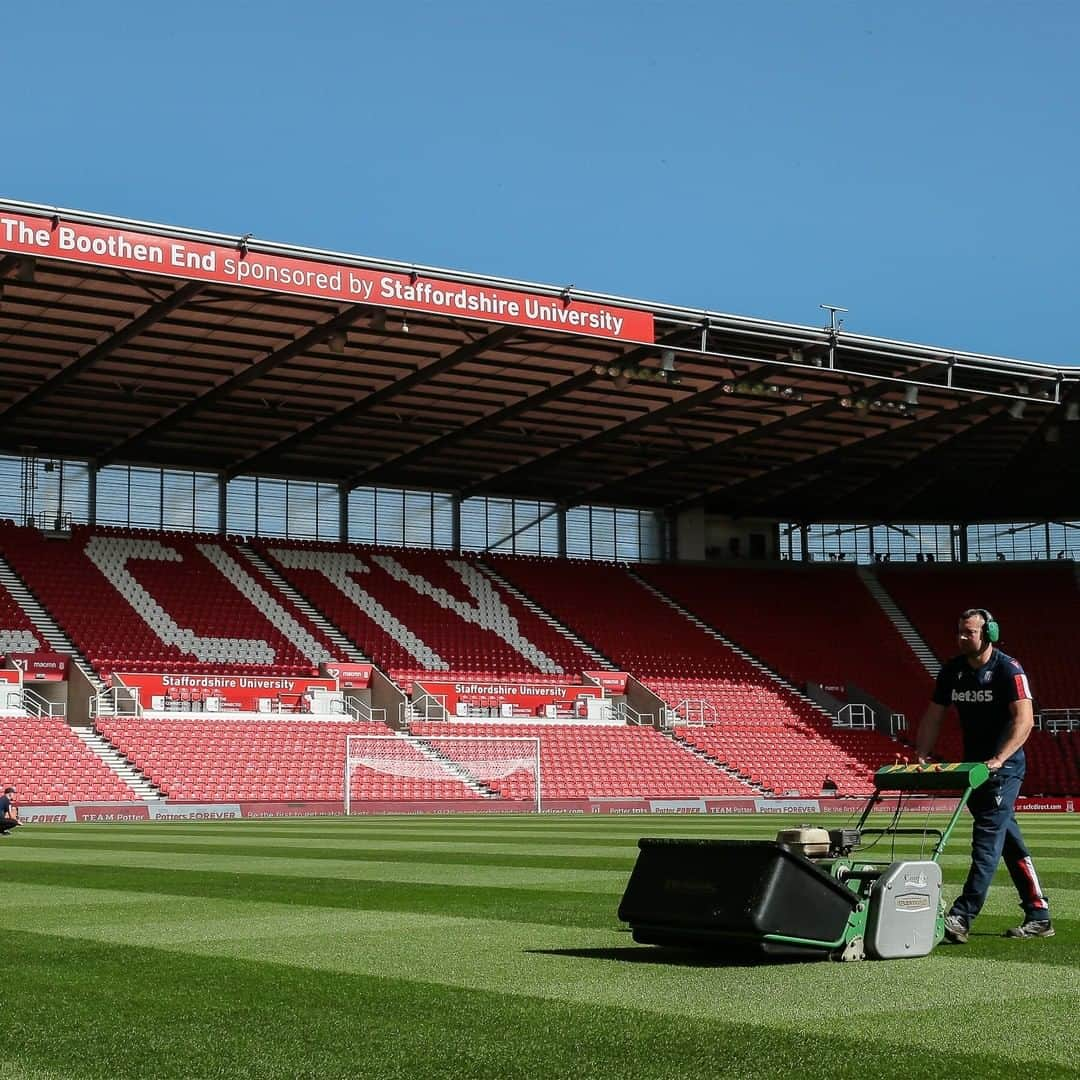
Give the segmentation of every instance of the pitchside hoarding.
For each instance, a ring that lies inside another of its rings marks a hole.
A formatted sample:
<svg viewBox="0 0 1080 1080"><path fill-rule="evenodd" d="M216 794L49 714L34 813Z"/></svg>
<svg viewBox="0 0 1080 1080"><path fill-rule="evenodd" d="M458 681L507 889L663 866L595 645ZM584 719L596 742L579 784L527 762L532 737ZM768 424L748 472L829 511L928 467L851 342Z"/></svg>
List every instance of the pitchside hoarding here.
<svg viewBox="0 0 1080 1080"><path fill-rule="evenodd" d="M228 803L189 803L165 801L153 803L81 803L20 807L20 818L27 823L158 821L212 821L275 817L312 817L344 814L343 800L301 801L266 801L240 800ZM708 815L840 812L856 814L865 807L865 799L847 798L832 800L769 800L733 797L666 798L650 797L623 798L544 799L542 813L554 814L667 815ZM524 813L522 802L465 799L435 802L415 800L375 800L363 802L357 813L377 815L408 815L466 813ZM1077 800L1069 797L1037 797L1018 800L1018 811L1075 813ZM955 800L936 798L918 800L918 810L928 813L949 813L955 808ZM897 799L886 796L873 808L878 813L895 813ZM904 801L909 810L914 804L910 797ZM762 807L764 801L776 805Z"/></svg>
<svg viewBox="0 0 1080 1080"><path fill-rule="evenodd" d="M442 280L415 273L397 273L317 260L280 256L184 238L167 237L128 229L13 213L0 213L0 250L81 263L320 298L441 314L626 342L652 344L655 338L651 313L576 300L569 294L553 297L482 285Z"/></svg>

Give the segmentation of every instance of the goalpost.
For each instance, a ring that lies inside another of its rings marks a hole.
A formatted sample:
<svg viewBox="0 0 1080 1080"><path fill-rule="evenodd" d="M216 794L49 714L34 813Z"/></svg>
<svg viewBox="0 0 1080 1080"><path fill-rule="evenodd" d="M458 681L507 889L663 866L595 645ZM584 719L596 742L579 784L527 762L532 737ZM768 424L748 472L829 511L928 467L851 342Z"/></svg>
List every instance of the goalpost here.
<svg viewBox="0 0 1080 1080"><path fill-rule="evenodd" d="M423 793L425 783L456 782L462 786L462 797L469 798L471 791L486 801L520 802L522 811L541 811L540 738L511 736L379 735L347 734L344 788L344 814L362 813L364 800L369 796L385 802L385 797L365 795L373 779L395 778L402 781L393 797L408 801L418 801L431 797Z"/></svg>

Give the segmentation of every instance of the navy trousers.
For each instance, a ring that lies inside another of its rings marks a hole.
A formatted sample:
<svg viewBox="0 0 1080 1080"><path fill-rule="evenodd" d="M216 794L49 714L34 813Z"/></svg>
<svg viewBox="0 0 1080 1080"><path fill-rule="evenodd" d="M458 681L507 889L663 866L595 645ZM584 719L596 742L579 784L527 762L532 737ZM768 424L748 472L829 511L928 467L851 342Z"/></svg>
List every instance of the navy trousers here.
<svg viewBox="0 0 1080 1080"><path fill-rule="evenodd" d="M969 922L979 913L985 902L999 861L1003 858L1018 893L1026 919L1049 919L1049 904L1044 895L1014 813L1014 807L1024 777L1025 767L1022 759L1020 763L1008 762L983 785L973 792L968 807L974 819L972 835L972 862L963 890L952 906L951 913Z"/></svg>

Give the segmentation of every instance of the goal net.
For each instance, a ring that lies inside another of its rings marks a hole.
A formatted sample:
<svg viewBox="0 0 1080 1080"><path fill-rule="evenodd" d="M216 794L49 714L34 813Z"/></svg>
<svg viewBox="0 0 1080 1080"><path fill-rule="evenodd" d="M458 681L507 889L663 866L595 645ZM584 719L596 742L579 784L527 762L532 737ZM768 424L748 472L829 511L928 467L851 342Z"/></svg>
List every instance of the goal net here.
<svg viewBox="0 0 1080 1080"><path fill-rule="evenodd" d="M364 803L393 801L412 802L448 802L464 800L476 803L496 801L513 802L523 811L541 810L540 745L539 737L408 735L398 733L390 736L347 734L344 788L345 814L364 813Z"/></svg>

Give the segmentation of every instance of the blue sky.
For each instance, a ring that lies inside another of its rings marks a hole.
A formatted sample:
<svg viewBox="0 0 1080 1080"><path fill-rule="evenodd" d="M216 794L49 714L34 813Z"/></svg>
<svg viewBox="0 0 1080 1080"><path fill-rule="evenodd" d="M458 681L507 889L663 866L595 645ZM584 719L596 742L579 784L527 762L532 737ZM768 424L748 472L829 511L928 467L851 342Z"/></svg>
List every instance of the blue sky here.
<svg viewBox="0 0 1080 1080"><path fill-rule="evenodd" d="M1080 5L1046 2L689 2L356 2L60 3L6 5L0 30L0 59L6 92L0 196L553 284L820 326L822 301L847 306L852 331L1051 363L1080 364L1075 326L1080 155L1077 136Z"/></svg>

